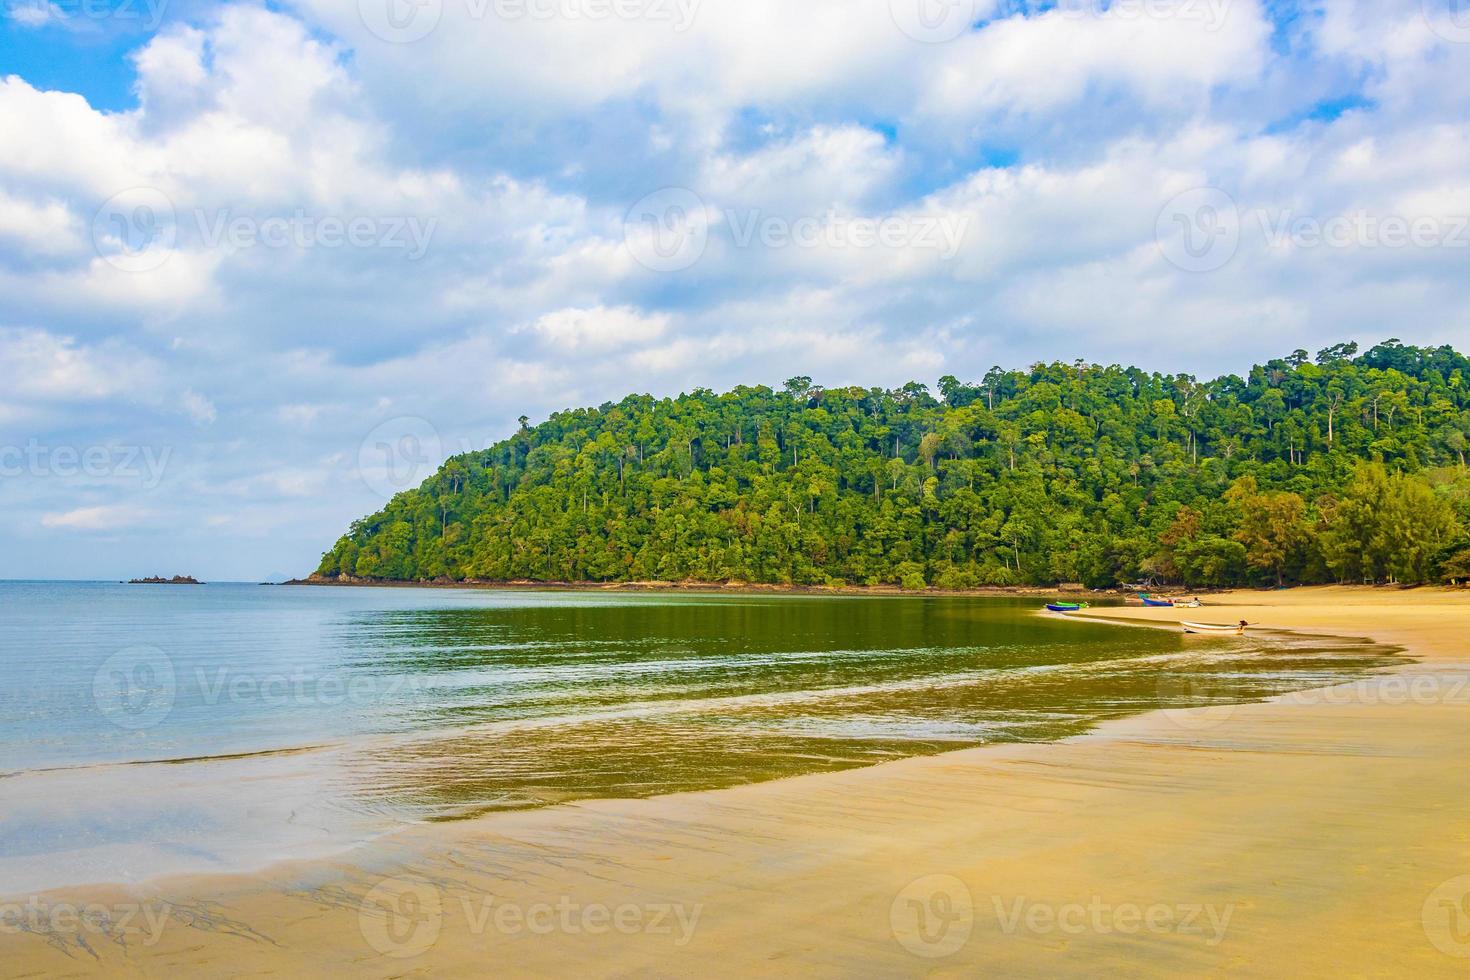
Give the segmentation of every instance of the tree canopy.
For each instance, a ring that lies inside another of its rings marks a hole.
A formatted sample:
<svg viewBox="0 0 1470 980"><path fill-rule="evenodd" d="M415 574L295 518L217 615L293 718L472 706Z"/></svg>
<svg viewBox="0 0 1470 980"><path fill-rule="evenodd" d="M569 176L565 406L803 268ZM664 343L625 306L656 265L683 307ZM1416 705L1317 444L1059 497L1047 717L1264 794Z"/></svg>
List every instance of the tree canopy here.
<svg viewBox="0 0 1470 980"><path fill-rule="evenodd" d="M740 387L723 395L702 389L664 400L637 394L595 409L565 410L484 450L450 458L434 476L353 525L323 558L318 574L383 580L716 581L803 584L899 584L909 588L1082 582L1097 588L1146 577L1193 586L1333 582L1423 582L1470 577L1470 483L1464 454L1470 442L1470 360L1448 347L1420 348L1389 340L1360 354L1354 343L1301 352L1213 381L1089 363L1038 363L1023 371L994 368L976 383L940 378L936 395L920 382L897 388L821 388L803 376L780 387Z"/></svg>

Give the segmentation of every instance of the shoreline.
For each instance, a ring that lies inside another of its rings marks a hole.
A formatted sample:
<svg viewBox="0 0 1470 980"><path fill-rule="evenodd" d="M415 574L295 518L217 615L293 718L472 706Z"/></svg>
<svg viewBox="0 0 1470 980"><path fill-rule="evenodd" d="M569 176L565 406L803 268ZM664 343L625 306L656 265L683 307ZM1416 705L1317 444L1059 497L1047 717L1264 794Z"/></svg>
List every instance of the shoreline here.
<svg viewBox="0 0 1470 980"><path fill-rule="evenodd" d="M658 594L674 592L788 595L840 595L921 597L926 595L963 597L1030 598L1060 595L1124 596L1130 593L1107 590L1100 592L1083 587L991 586L960 590L929 588L922 590L906 590L896 585L865 586L795 585L736 581L714 582L700 580L601 582L520 580L430 580L410 581L367 579L325 579L312 577L271 584L286 587L448 589L522 591L624 592ZM1201 590L1200 595L1211 594Z"/></svg>
<svg viewBox="0 0 1470 980"><path fill-rule="evenodd" d="M737 581L671 580L641 580L604 582L523 580L409 580L317 578L312 577L259 584L280 587L501 590L524 591L624 592L658 594L674 592L793 595L838 595L926 597L1028 598L1091 596L1101 601L1126 600L1135 597L1139 590L1120 588L1093 589L1074 583L1062 583L1055 586L981 586L963 589L946 589L932 586L913 591L897 585L804 585ZM1159 586L1148 592L1164 598L1229 596L1233 600L1248 596L1298 593L1311 590L1341 589L1368 594L1406 595L1443 593L1470 596L1470 585L1351 585L1334 584L1255 588Z"/></svg>
<svg viewBox="0 0 1470 980"><path fill-rule="evenodd" d="M1220 595L1214 605L1268 618L1270 626L1348 639L1364 636L1403 648L1407 662L1364 681L1249 704L1159 711L1117 719L1062 742L984 746L839 772L638 800L600 800L417 827L336 858L278 865L258 874L167 879L134 889L101 887L65 892L105 903L150 902L226 909L230 930L209 937L170 918L155 943L92 943L99 960L40 937L0 933L0 950L41 971L141 967L157 971L228 962L232 969L279 969L309 948L309 969L395 975L426 967L466 973L489 952L515 973L581 968L598 975L657 969L847 973L868 968L901 975L984 968L1022 976L1078 975L1132 964L1132 972L1219 971L1326 974L1334 961L1366 976L1412 966L1426 975L1452 975L1462 963L1440 951L1427 916L1433 888L1470 872L1470 821L1459 813L1470 787L1461 753L1470 724L1464 642L1470 606L1464 591L1318 589ZM468 895L524 910L557 899L614 910L672 903L702 909L682 946L651 926L636 933L490 928L460 901ZM1189 929L1134 931L1120 949L1118 931L1043 929L1041 918L1095 898L1148 911L1193 904L1233 910L1219 942ZM901 919L910 891L923 909L970 896L966 940L945 955ZM436 904L434 940L406 950L390 931L404 895ZM1074 618L1166 626L1192 611L1119 606L1090 609ZM1016 902L1044 910L1035 921L1000 914Z"/></svg>

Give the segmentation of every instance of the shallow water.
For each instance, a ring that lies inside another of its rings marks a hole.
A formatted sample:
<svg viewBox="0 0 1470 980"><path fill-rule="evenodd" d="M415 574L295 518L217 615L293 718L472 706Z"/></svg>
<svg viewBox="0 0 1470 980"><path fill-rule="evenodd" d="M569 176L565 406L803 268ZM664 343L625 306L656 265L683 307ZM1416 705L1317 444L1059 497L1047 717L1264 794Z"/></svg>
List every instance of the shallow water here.
<svg viewBox="0 0 1470 980"><path fill-rule="evenodd" d="M132 586L97 583L0 583L0 894L85 881L136 880L171 872L233 869L340 848L413 820L447 819L589 797L641 796L845 768L997 741L1048 740L1082 732L1101 720L1160 707L1237 702L1344 680L1392 661L1380 650L1349 645L1328 649L1266 639L1202 638L1033 615L1037 602L945 597L833 597L260 587L252 585Z"/></svg>

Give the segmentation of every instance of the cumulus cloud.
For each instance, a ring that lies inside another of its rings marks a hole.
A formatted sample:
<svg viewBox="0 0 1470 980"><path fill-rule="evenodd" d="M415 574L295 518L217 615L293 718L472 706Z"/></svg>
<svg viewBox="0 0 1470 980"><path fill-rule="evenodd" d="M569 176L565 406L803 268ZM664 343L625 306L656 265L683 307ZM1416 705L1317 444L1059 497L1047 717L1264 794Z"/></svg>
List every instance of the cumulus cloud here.
<svg viewBox="0 0 1470 980"><path fill-rule="evenodd" d="M144 401L156 385L161 374L161 365L155 360L119 342L85 345L70 337L53 334L44 330L0 327L0 360L7 368L6 394L13 399L53 403L101 400L120 397Z"/></svg>
<svg viewBox="0 0 1470 980"><path fill-rule="evenodd" d="M878 133L860 126L817 126L789 137L775 140L746 153L716 152L707 160L698 181L700 189L726 205L743 204L774 212L809 211L820 206L854 206L887 189L898 172L901 154Z"/></svg>
<svg viewBox="0 0 1470 980"><path fill-rule="evenodd" d="M0 190L0 238L8 238L25 250L48 255L64 254L80 250L83 246L80 223L62 202L55 200L30 201L12 196Z"/></svg>
<svg viewBox="0 0 1470 980"><path fill-rule="evenodd" d="M1096 86L1122 90L1148 110L1175 104L1197 105L1213 86L1256 79L1262 71L1272 31L1258 4L1244 0L1159 0L1150 3L1096 4L1066 2L1037 15L1008 17L946 46L931 64L920 102L923 111L949 117L988 113L1029 114L1082 100Z"/></svg>
<svg viewBox="0 0 1470 980"><path fill-rule="evenodd" d="M40 522L43 528L73 531L117 531L130 528L147 520L149 516L146 511L128 505L100 505L44 514Z"/></svg>
<svg viewBox="0 0 1470 980"><path fill-rule="evenodd" d="M615 6L629 14L592 15L592 5L560 5L584 16L550 16L559 6L545 2L428 5L398 27L388 24L377 2L348 7L325 0L299 0L298 9L353 45L367 75L397 75L402 83L433 96L464 104L468 85L479 94L475 101L541 113L583 110L639 96L698 111L812 98L846 99L853 79L862 75L867 93L883 91L882 69L896 68L915 55L916 42L896 26L888 0L812 0L796 5L777 0L650 0ZM437 66L428 73L413 70L427 64Z"/></svg>
<svg viewBox="0 0 1470 980"><path fill-rule="evenodd" d="M29 28L35 28L54 23L63 23L66 19L66 15L57 5L46 0L22 0L7 8L7 15L16 23Z"/></svg>
<svg viewBox="0 0 1470 980"><path fill-rule="evenodd" d="M646 316L629 307L612 308L597 307L589 309L566 309L551 312L537 319L531 326L531 330L551 347L569 352L579 350L601 350L643 343L658 338L668 330L669 317L662 315Z"/></svg>

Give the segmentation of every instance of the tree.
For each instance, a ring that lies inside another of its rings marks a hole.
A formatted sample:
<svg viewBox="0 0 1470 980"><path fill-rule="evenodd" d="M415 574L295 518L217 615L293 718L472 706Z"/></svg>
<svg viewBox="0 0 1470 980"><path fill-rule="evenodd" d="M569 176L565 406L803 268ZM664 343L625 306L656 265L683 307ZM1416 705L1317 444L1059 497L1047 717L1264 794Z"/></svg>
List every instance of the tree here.
<svg viewBox="0 0 1470 980"><path fill-rule="evenodd" d="M784 389L795 401L804 402L809 399L812 388L812 378L805 376L797 376L787 380L784 384Z"/></svg>
<svg viewBox="0 0 1470 980"><path fill-rule="evenodd" d="M1452 585L1457 585L1470 582L1470 541L1447 550L1438 563L1439 578Z"/></svg>
<svg viewBox="0 0 1470 980"><path fill-rule="evenodd" d="M919 454L928 468L933 469L935 458L939 451L942 441L940 436L936 433L931 432L924 435L920 441Z"/></svg>
<svg viewBox="0 0 1470 980"><path fill-rule="evenodd" d="M1360 464L1340 500L1331 501L1324 509L1323 552L1328 567L1344 581L1420 583L1433 580L1432 557L1459 532L1458 522L1450 505L1420 478L1390 472L1379 462Z"/></svg>
<svg viewBox="0 0 1470 980"><path fill-rule="evenodd" d="M1244 545L1237 541L1212 535L1207 535L1181 544L1176 553L1176 558L1182 577L1187 585L1198 587L1224 587L1243 581L1247 565L1247 551Z"/></svg>
<svg viewBox="0 0 1470 980"><path fill-rule="evenodd" d="M1316 362L1320 365L1326 365L1346 361L1353 357L1359 350L1359 346L1355 341L1333 345L1319 351L1316 356Z"/></svg>
<svg viewBox="0 0 1470 980"><path fill-rule="evenodd" d="M1147 569L1166 581L1178 581L1187 577L1183 555L1201 534L1201 513L1186 505L1180 508L1159 538L1160 550Z"/></svg>
<svg viewBox="0 0 1470 980"><path fill-rule="evenodd" d="M1465 431L1458 428L1446 429L1443 437L1446 447L1457 455L1461 468L1465 467L1465 452L1470 446L1470 438Z"/></svg>
<svg viewBox="0 0 1470 980"><path fill-rule="evenodd" d="M1247 562L1250 566L1273 573L1277 586L1284 585L1286 569L1300 565L1306 548L1312 539L1312 530L1308 521L1305 501L1298 494L1287 492L1257 493L1252 483L1238 482L1226 495L1233 496L1240 510L1240 526L1233 538L1245 548Z"/></svg>
<svg viewBox="0 0 1470 980"><path fill-rule="evenodd" d="M1335 419L1337 412L1341 407L1346 396L1345 388L1340 380L1335 379L1328 384L1326 401L1327 407L1327 441L1330 446L1334 441L1334 434Z"/></svg>

